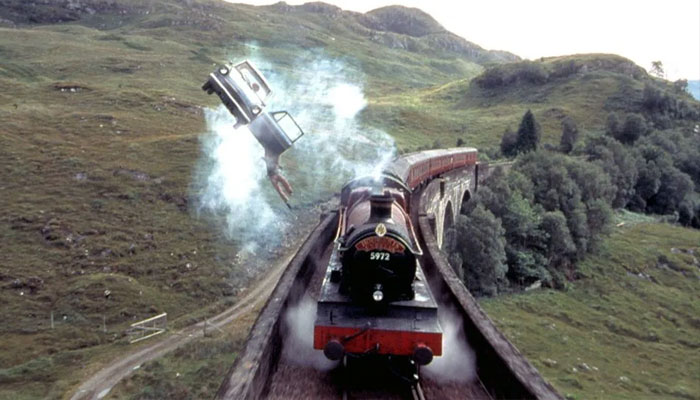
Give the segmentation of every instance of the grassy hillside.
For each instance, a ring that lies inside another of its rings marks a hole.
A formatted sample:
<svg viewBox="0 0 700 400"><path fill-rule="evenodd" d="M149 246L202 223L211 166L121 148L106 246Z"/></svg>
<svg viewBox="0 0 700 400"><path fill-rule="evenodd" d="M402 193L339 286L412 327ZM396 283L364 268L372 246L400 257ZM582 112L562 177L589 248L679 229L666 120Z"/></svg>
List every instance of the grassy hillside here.
<svg viewBox="0 0 700 400"><path fill-rule="evenodd" d="M252 56L269 61L275 73L296 80L300 60L323 58L340 60L371 95L427 86L481 73L481 63L503 59L461 39L451 39L469 52L429 45L446 31L423 37L370 28L377 18L316 5L300 7L273 6L261 8L210 1L25 1L1 0L0 5L0 182L0 317L5 322L0 329L0 397L57 398L68 392L88 373L124 349L124 329L133 321L166 311L173 327L181 326L230 304L255 276L283 253L304 235L316 220L311 206L322 199L299 196L306 211L285 214L299 225L293 232L280 232L270 245L251 252L238 237L224 234L224 218L197 212L193 181L201 156L200 135L206 130L202 108L219 104L199 88L215 64ZM291 165L293 177L302 174ZM267 196L276 196L265 186Z"/></svg>
<svg viewBox="0 0 700 400"><path fill-rule="evenodd" d="M609 111L640 112L645 84L673 92L672 84L648 76L644 70L629 60L615 55L588 54L547 58L499 65L490 67L475 80L468 77L432 87L374 97L364 115L369 124L383 127L397 138L399 147L410 150L423 145L427 137L431 146L436 140L443 146L452 146L459 139L482 148L498 146L505 128L516 130L525 111L531 109L542 128L542 142L558 145L562 130L561 123L566 116L573 118L582 132L603 132ZM685 93L675 93L679 98L697 106L697 102Z"/></svg>
<svg viewBox="0 0 700 400"><path fill-rule="evenodd" d="M700 288L700 231L651 222L649 218L627 213L618 220L623 222L603 244L601 253L587 258L581 266L583 278L571 284L567 291L542 290L482 300L481 304L496 324L562 394L574 399L651 399L664 398L695 399L700 397L700 328L698 295Z"/></svg>

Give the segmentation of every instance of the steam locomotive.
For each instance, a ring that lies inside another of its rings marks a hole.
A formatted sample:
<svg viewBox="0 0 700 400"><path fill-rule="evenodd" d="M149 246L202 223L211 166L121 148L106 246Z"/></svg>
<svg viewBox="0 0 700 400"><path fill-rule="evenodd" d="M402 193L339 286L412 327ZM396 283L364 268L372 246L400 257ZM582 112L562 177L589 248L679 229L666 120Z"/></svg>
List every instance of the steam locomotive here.
<svg viewBox="0 0 700 400"><path fill-rule="evenodd" d="M354 180L342 187L337 234L319 297L314 332L314 349L322 350L328 359L337 360L347 356L357 357L374 354L409 358L419 365L426 365L442 353L442 330L437 317L438 306L426 281L424 273L417 260L422 254L411 220L411 195L413 191L443 173L469 165L477 165L477 150L472 147L427 151L401 156L385 169L379 179L368 177Z"/></svg>

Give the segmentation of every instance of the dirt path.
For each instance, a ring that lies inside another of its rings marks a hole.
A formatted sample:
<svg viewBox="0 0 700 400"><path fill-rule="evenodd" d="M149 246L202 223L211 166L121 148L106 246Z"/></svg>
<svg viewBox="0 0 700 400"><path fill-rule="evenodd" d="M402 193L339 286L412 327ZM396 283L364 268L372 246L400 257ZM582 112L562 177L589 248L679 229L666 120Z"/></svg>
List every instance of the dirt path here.
<svg viewBox="0 0 700 400"><path fill-rule="evenodd" d="M238 319L249 312L262 302L266 301L279 279L286 266L294 255L294 251L290 256L286 257L282 263L274 268L271 273L237 303L223 312L206 320L183 329L145 347L137 349L118 359L111 362L81 384L77 391L72 395L71 400L101 399L106 396L117 383L135 371L144 363L160 357L182 345L202 336L204 332L204 324L207 323L207 329L220 329L224 326Z"/></svg>

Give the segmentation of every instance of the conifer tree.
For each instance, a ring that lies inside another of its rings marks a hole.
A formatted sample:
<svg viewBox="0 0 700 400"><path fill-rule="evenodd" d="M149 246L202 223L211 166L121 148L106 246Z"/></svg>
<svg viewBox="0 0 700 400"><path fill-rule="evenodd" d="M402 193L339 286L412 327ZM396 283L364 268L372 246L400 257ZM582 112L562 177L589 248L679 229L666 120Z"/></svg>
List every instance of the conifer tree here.
<svg viewBox="0 0 700 400"><path fill-rule="evenodd" d="M560 150L564 153L570 153L573 149L576 142L578 138L578 130L576 124L572 118L567 116L562 122L562 135L560 141Z"/></svg>
<svg viewBox="0 0 700 400"><path fill-rule="evenodd" d="M540 127L530 109L524 115L521 121L517 134L516 148L518 153L526 153L537 149L540 141Z"/></svg>

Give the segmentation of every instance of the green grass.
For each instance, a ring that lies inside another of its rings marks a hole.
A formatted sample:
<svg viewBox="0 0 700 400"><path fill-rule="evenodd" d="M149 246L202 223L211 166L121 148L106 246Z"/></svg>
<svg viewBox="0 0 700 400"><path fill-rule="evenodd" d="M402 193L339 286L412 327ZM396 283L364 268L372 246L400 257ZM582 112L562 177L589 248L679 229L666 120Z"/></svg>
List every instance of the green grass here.
<svg viewBox="0 0 700 400"><path fill-rule="evenodd" d="M198 398L213 398L226 373L243 347L247 333L262 305L262 304L236 322L235 326L222 332L210 328L206 337L199 338L158 359L144 364L130 376L114 387L106 398L111 399L135 399L162 398L175 399Z"/></svg>
<svg viewBox="0 0 700 400"><path fill-rule="evenodd" d="M637 217L626 214L621 222L625 222L603 244L600 254L589 256L580 266L584 279L573 282L567 291L542 290L482 300L481 305L506 335L562 394L578 399L652 399L663 398L696 399L700 397L700 303L698 296L700 289L700 232L664 224L644 221L650 217Z"/></svg>
<svg viewBox="0 0 700 400"><path fill-rule="evenodd" d="M215 63L251 57L253 43L259 47L256 54L276 62L281 72L293 76L302 47L324 57L341 57L373 93L446 82L466 71L479 70L479 65L446 52L427 65L423 54L385 48L366 40L351 20L338 24L308 13L261 12L256 7L201 1L193 9L173 1L121 2L126 14L98 13L70 23L0 28L0 188L0 297L3 340L0 344L0 397L60 398L91 372L124 350L123 331L134 321L166 311L173 327L183 326L235 302L235 293L249 284L256 272L281 254L281 249L265 248L256 265L238 258L241 241L225 236L221 219L194 214L191 182L200 156L199 136L206 130L201 107L218 105L219 101L199 88ZM316 221L302 218L300 238ZM378 54L387 54L394 65L388 66L374 58ZM320 200L302 197L302 204L310 205ZM50 328L50 312L54 313L55 329ZM104 290L112 291L111 299L104 301ZM109 331L102 334L103 314Z"/></svg>
<svg viewBox="0 0 700 400"><path fill-rule="evenodd" d="M237 353L242 347L245 335L227 333L212 337L198 339L177 349L163 358L146 363L137 370L134 375L126 379L111 391L107 399L138 399L161 398L175 399L198 398L212 398L221 384L222 378L235 359Z"/></svg>

